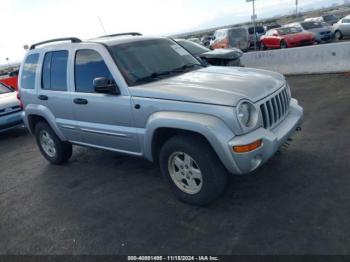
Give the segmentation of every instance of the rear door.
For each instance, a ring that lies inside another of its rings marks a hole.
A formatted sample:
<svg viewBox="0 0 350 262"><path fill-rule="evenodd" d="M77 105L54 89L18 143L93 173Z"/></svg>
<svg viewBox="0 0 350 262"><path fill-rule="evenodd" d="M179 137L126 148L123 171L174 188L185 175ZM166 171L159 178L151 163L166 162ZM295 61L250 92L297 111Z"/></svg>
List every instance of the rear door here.
<svg viewBox="0 0 350 262"><path fill-rule="evenodd" d="M77 122L77 127L81 130L83 138L83 144L106 149L138 155L140 154L140 148L138 138L134 124L131 106L131 97L122 88L120 94L109 94L95 93L92 81L96 78L105 77L114 82L120 87L120 74L108 51L103 45L97 44L85 44L84 49L80 48L75 49L75 56L73 62L74 85L75 89L72 93L71 101Z"/></svg>
<svg viewBox="0 0 350 262"><path fill-rule="evenodd" d="M68 64L70 53L69 48L52 51L48 50L43 54L41 63L42 65L40 77L40 83L37 95L37 103L43 105L45 110L55 118L56 124L67 140L80 140L81 137L78 131L74 129L75 121L71 101L71 95L68 89Z"/></svg>

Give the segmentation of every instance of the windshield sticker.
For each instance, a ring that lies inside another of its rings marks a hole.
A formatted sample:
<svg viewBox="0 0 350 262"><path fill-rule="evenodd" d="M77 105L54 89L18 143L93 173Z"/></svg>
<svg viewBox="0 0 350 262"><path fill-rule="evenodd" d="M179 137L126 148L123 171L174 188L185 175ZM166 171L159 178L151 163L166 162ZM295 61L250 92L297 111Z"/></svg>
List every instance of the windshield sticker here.
<svg viewBox="0 0 350 262"><path fill-rule="evenodd" d="M180 55L183 56L189 55L188 54L185 49L184 49L181 47L177 45L171 45L171 46L174 50L175 51Z"/></svg>

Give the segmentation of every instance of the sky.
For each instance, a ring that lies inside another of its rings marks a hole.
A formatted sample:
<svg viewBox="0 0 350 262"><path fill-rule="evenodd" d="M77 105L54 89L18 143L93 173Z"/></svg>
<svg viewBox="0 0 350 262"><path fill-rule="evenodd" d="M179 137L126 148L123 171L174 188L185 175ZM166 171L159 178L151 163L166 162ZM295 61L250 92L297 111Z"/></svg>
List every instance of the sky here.
<svg viewBox="0 0 350 262"><path fill-rule="evenodd" d="M19 62L25 54L24 45L33 43L53 38L73 36L86 39L104 35L104 28L107 34L126 32L140 32L145 35L166 35L248 21L252 12L252 5L244 0L1 0L0 5L1 9L0 20L1 27L0 48L0 65L7 64L6 57L11 62ZM256 0L256 12L260 18L291 12L295 9L295 0ZM342 0L299 0L300 7L316 8L333 3L342 3ZM99 17L103 24L102 28Z"/></svg>

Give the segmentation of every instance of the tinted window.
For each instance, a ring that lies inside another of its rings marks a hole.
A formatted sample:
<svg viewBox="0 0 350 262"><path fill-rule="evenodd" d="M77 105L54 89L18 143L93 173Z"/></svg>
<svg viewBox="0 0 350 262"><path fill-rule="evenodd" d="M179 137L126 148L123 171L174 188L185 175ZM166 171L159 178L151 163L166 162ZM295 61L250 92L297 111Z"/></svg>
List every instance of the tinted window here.
<svg viewBox="0 0 350 262"><path fill-rule="evenodd" d="M93 83L93 79L101 77L105 77L111 80L113 80L111 75L103 59L100 54L93 50L80 50L76 52L75 65L75 85L76 91L81 92L94 92Z"/></svg>
<svg viewBox="0 0 350 262"><path fill-rule="evenodd" d="M302 25L302 27L306 30L318 28L322 28L323 27L322 23L318 22L304 22L300 24Z"/></svg>
<svg viewBox="0 0 350 262"><path fill-rule="evenodd" d="M350 23L350 18L346 19L344 19L343 18L342 23Z"/></svg>
<svg viewBox="0 0 350 262"><path fill-rule="evenodd" d="M21 88L26 89L34 89L35 85L35 79L36 71L39 55L40 54L30 54L32 55L28 55L24 63L21 78Z"/></svg>
<svg viewBox="0 0 350 262"><path fill-rule="evenodd" d="M263 27L261 26L256 26L255 28L255 32L259 34L263 34L265 31ZM254 27L250 27L248 28L249 34L254 34Z"/></svg>
<svg viewBox="0 0 350 262"><path fill-rule="evenodd" d="M60 91L67 91L67 71L68 51L56 51L52 52L46 53L44 60L43 67L42 84L42 88L45 89Z"/></svg>
<svg viewBox="0 0 350 262"><path fill-rule="evenodd" d="M178 44L179 44L192 54L196 56L197 55L210 51L210 50L204 47L199 44L186 40L176 40Z"/></svg>

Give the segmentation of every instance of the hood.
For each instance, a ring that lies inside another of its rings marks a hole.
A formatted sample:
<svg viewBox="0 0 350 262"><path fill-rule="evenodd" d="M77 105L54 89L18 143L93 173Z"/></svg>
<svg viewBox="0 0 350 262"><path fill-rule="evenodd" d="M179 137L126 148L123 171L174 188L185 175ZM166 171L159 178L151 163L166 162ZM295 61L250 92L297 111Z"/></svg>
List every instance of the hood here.
<svg viewBox="0 0 350 262"><path fill-rule="evenodd" d="M235 48L232 48L228 49L214 49L216 50L206 52L200 55L201 58L206 58L211 59L209 58L226 59L235 59L240 58L243 54L243 52L239 49Z"/></svg>
<svg viewBox="0 0 350 262"><path fill-rule="evenodd" d="M17 106L20 104L19 101L16 96L16 92L9 92L11 93L0 94L0 110L8 107Z"/></svg>
<svg viewBox="0 0 350 262"><path fill-rule="evenodd" d="M285 80L282 74L258 69L211 66L180 75L142 85L131 87L129 89L132 96L182 101L199 103L214 104L229 106L236 106L241 99L247 99L256 102L274 92L285 84Z"/></svg>

